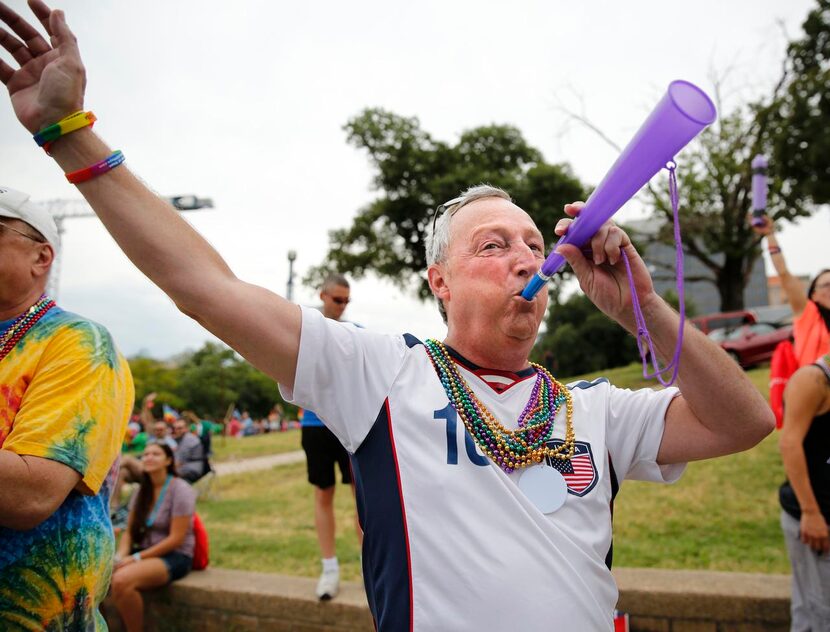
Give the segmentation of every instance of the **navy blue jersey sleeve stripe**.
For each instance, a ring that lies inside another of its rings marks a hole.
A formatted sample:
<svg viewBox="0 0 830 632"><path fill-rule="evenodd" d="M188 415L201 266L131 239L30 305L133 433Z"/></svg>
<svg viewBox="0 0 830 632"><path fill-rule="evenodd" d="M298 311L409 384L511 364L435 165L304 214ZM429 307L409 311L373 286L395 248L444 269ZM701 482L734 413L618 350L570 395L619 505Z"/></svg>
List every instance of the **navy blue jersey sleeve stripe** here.
<svg viewBox="0 0 830 632"><path fill-rule="evenodd" d="M568 385L569 388L574 389L586 390L594 386L604 383L609 383L609 380L606 378L598 378L590 382L583 380Z"/></svg>
<svg viewBox="0 0 830 632"><path fill-rule="evenodd" d="M418 338L406 332L403 336L406 343L409 348L415 347L415 346L424 344Z"/></svg>
<svg viewBox="0 0 830 632"><path fill-rule="evenodd" d="M367 597L377 630L382 632L410 630L412 625L412 594L411 571L406 520L388 402L384 404L369 434L351 459L356 487L356 496L360 522L364 530L363 557L363 572Z"/></svg>
<svg viewBox="0 0 830 632"><path fill-rule="evenodd" d="M610 453L609 451L608 456L608 463L611 486L611 492L610 509L612 525L611 524L612 532L611 543L604 562L610 571L613 561L613 525L614 503L616 496L619 491L619 483L613 464Z"/></svg>

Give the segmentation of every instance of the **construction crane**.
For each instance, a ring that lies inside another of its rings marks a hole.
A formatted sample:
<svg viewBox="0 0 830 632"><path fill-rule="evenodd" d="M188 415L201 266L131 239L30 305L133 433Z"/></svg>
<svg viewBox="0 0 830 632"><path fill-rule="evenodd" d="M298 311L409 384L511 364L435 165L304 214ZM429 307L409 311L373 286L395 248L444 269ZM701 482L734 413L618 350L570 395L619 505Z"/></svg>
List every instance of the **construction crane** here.
<svg viewBox="0 0 830 632"><path fill-rule="evenodd" d="M61 266L61 245L62 237L65 231L64 221L68 219L88 217L94 217L95 214L84 200L68 199L55 199L40 202L41 206L49 211L56 223L59 241L48 284L47 292L55 301L58 295ZM180 195L163 198L170 202L174 208L181 212L195 211L207 208L213 208L213 201L209 198L201 198L194 195Z"/></svg>

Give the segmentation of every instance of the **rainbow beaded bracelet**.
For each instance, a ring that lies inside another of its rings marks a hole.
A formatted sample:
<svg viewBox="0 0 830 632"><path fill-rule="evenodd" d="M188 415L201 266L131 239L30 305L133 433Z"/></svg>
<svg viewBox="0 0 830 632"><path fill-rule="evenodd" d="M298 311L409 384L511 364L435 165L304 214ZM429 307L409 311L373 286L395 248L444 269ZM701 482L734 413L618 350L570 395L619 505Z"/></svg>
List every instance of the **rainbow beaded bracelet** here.
<svg viewBox="0 0 830 632"><path fill-rule="evenodd" d="M63 136L88 126L92 126L97 119L92 111L78 111L45 128L33 136L33 138L37 144L45 149L48 154L52 143Z"/></svg>
<svg viewBox="0 0 830 632"><path fill-rule="evenodd" d="M72 172L65 174L68 181L73 184L77 184L85 182L110 171L120 165L125 161L125 157L120 150L116 150L108 157L88 167Z"/></svg>

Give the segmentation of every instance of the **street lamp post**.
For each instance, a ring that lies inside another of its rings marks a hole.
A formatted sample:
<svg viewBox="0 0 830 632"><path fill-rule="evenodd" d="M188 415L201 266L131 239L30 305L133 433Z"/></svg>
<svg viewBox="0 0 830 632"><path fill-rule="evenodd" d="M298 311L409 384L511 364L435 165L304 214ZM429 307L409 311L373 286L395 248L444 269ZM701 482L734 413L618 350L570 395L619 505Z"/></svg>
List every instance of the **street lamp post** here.
<svg viewBox="0 0 830 632"><path fill-rule="evenodd" d="M287 256L289 264L289 272L288 276L286 297L288 301L293 301L294 273L294 262L297 258L297 254L295 250L289 250Z"/></svg>

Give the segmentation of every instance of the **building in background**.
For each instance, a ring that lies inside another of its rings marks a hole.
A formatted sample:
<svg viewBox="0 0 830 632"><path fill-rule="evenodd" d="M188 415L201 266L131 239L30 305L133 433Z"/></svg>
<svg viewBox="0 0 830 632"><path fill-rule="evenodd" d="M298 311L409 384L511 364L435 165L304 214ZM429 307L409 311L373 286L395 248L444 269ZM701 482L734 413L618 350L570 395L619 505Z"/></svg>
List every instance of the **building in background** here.
<svg viewBox="0 0 830 632"><path fill-rule="evenodd" d="M769 305L787 305L787 300L783 292L781 285L780 277L776 275L767 277L768 289ZM809 287L810 279L809 275L801 275L797 277L801 282L806 292L807 288Z"/></svg>
<svg viewBox="0 0 830 632"><path fill-rule="evenodd" d="M656 291L662 296L676 290L675 257L675 247L659 243L647 243L656 235L657 224L654 220L646 219L627 222L624 227L636 242L651 273ZM712 272L694 257L686 256L684 260L685 278L711 277L712 281L685 281L685 296L694 306L697 315L721 312L720 296ZM770 305L767 281L763 258L759 257L754 266L749 282L744 291L744 308ZM717 261L719 257L712 257Z"/></svg>

